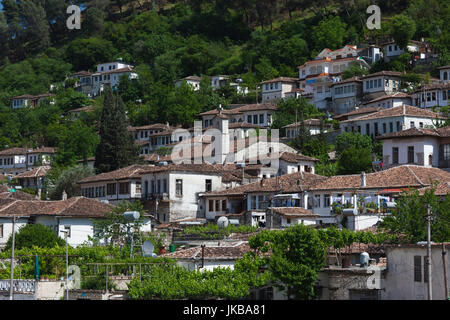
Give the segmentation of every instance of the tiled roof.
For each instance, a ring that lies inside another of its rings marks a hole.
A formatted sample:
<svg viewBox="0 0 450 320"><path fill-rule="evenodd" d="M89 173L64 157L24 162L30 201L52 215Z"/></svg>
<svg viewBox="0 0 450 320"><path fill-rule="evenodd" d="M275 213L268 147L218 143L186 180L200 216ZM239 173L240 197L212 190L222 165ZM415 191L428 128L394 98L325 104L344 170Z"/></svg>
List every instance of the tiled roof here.
<svg viewBox="0 0 450 320"><path fill-rule="evenodd" d="M306 119L308 120L304 120L303 123L306 126L320 126L320 119ZM298 122L283 126L283 128L292 128L300 126L301 122ZM329 123L325 123L324 121L324 127L329 127L333 126Z"/></svg>
<svg viewBox="0 0 450 320"><path fill-rule="evenodd" d="M221 113L226 115L233 114L238 114L244 112L252 111L271 110L276 110L277 108L276 104L270 103L263 103L259 104L248 104L236 107L237 108L229 109L222 109L220 112L217 108L215 109L210 110L206 112L200 113L200 116L209 115L215 115Z"/></svg>
<svg viewBox="0 0 450 320"><path fill-rule="evenodd" d="M66 200L54 201L28 200L16 200L13 202L7 203L0 207L0 216L11 216L15 215L24 216L42 215L55 216L67 216L76 217L99 218L105 217L106 213L111 211L112 207L111 205L103 203L99 201L82 197L74 197Z"/></svg>
<svg viewBox="0 0 450 320"><path fill-rule="evenodd" d="M319 161L318 159L304 155L300 154L297 154L289 152L283 152L280 157L279 159L291 163L297 163L300 161Z"/></svg>
<svg viewBox="0 0 450 320"><path fill-rule="evenodd" d="M206 260L235 260L243 257L245 253L252 251L252 250L247 242L241 241L232 246L208 246L204 248L204 253L203 258ZM194 247L192 248L186 249L173 252L161 255L164 257L187 260L202 260L202 247Z"/></svg>
<svg viewBox="0 0 450 320"><path fill-rule="evenodd" d="M403 72L389 71L381 71L367 75L361 77L361 79L365 79L380 76L384 76L397 77L401 77L402 73Z"/></svg>
<svg viewBox="0 0 450 320"><path fill-rule="evenodd" d="M426 84L422 86L417 87L417 89L413 92L416 93L422 93L425 91L440 89L450 89L450 82L446 82L444 83L438 83Z"/></svg>
<svg viewBox="0 0 450 320"><path fill-rule="evenodd" d="M443 119L443 117L437 113L428 110L407 105L403 105L390 108L383 108L376 112L371 114L362 116L352 119L341 121L344 122L349 122L385 118L403 116L407 116L429 118L436 118Z"/></svg>
<svg viewBox="0 0 450 320"><path fill-rule="evenodd" d="M382 96L369 101L362 103L364 104L368 104L384 100L388 99L397 98L411 98L411 96L405 93L401 92L395 92L395 93Z"/></svg>
<svg viewBox="0 0 450 320"><path fill-rule="evenodd" d="M440 196L446 196L450 195L450 181L444 181L446 182L441 182L436 186L434 187L435 191L434 194ZM429 187L426 187L419 189L419 194L423 195L425 192L426 191L431 190L431 186L427 186Z"/></svg>
<svg viewBox="0 0 450 320"><path fill-rule="evenodd" d="M363 108L359 108L350 112L334 116L334 119L338 119L351 116L362 114L374 113L382 109L380 108L382 107L367 107Z"/></svg>
<svg viewBox="0 0 450 320"><path fill-rule="evenodd" d="M201 81L201 77L195 76L189 76L179 79L178 79L174 81L190 80L197 81Z"/></svg>
<svg viewBox="0 0 450 320"><path fill-rule="evenodd" d="M308 218L312 218L319 217L319 214L314 213L309 210L299 207L272 207L268 209L270 209L275 213L290 218L302 218L300 217Z"/></svg>
<svg viewBox="0 0 450 320"><path fill-rule="evenodd" d="M119 180L135 178L139 177L138 173L142 172L143 170L152 167L149 165L133 165L116 170L109 172L103 173L93 176L87 177L77 182L80 184L103 181L115 180Z"/></svg>
<svg viewBox="0 0 450 320"><path fill-rule="evenodd" d="M437 168L427 168L422 166L412 165L401 165L381 171L366 174L366 187L361 186L361 174L332 176L316 183L310 187L310 190L344 190L367 189L394 188L403 187L414 187L418 188L430 185L430 179L440 181L450 181L450 173Z"/></svg>
<svg viewBox="0 0 450 320"><path fill-rule="evenodd" d="M82 107L70 110L71 111L67 111L70 113L83 112L88 112L94 110L94 107L92 106L85 106L83 107Z"/></svg>
<svg viewBox="0 0 450 320"><path fill-rule="evenodd" d="M326 59L314 60L308 61L303 64L303 65L297 67L300 68L306 65L311 64L323 62L337 62L353 60L359 60L358 57L350 57L338 59L332 59L327 57Z"/></svg>
<svg viewBox="0 0 450 320"><path fill-rule="evenodd" d="M15 147L11 148L0 151L0 156L18 155L24 155L26 154L26 150L27 149L18 147Z"/></svg>
<svg viewBox="0 0 450 320"><path fill-rule="evenodd" d="M150 173L155 173L168 171L169 172L186 172L202 174L213 174L220 175L220 171L215 166L207 164L170 164L162 166L147 166L146 168L139 172L140 175Z"/></svg>
<svg viewBox="0 0 450 320"><path fill-rule="evenodd" d="M26 153L32 154L41 153L54 154L55 152L55 148L51 147L40 147L42 148L33 149Z"/></svg>
<svg viewBox="0 0 450 320"><path fill-rule="evenodd" d="M339 249L340 254L359 254L363 252L366 252L370 254L368 255L380 254L384 254L385 250L384 245L382 244L375 244L371 243L367 244L361 243L356 243L356 242L349 246L345 246ZM335 248L331 247L327 249L328 254L334 254L334 249Z"/></svg>
<svg viewBox="0 0 450 320"><path fill-rule="evenodd" d="M3 185L0 185L0 199L11 199L30 200L35 199L35 196L31 194L24 192L20 190L16 190L15 192L11 192L12 187L7 186Z"/></svg>
<svg viewBox="0 0 450 320"><path fill-rule="evenodd" d="M257 192L281 192L285 193L294 192L298 192L302 189L306 189L319 181L326 179L326 177L306 172L297 172L272 178L264 179L260 181L247 184L230 189L206 193L205 196L217 196L240 195Z"/></svg>
<svg viewBox="0 0 450 320"><path fill-rule="evenodd" d="M262 127L256 124L252 124L247 122L232 122L234 123L230 123L228 127L229 127L229 129L246 128L260 128Z"/></svg>
<svg viewBox="0 0 450 320"><path fill-rule="evenodd" d="M29 178L42 177L46 176L48 172L51 168L50 166L40 166L28 171L24 172L17 175L14 177L19 179L22 178Z"/></svg>
<svg viewBox="0 0 450 320"><path fill-rule="evenodd" d="M440 128L436 129L418 128L415 128L417 127L412 128L391 133L388 133L381 136L377 136L376 138L381 140L384 139L401 138L406 137L411 138L409 137L427 136L446 137L450 137L450 126Z"/></svg>
<svg viewBox="0 0 450 320"><path fill-rule="evenodd" d="M442 66L437 68L438 70L443 69L449 69L450 67L450 65L444 65L446 66Z"/></svg>
<svg viewBox="0 0 450 320"><path fill-rule="evenodd" d="M280 82L295 82L299 80L298 78L288 77L279 77L277 78L276 78L268 80L261 82L261 84L271 83Z"/></svg>
<svg viewBox="0 0 450 320"><path fill-rule="evenodd" d="M148 130L151 129L160 129L165 130L169 128L170 128L170 126L169 124L155 123L156 124L143 125L145 126L128 127L128 131Z"/></svg>

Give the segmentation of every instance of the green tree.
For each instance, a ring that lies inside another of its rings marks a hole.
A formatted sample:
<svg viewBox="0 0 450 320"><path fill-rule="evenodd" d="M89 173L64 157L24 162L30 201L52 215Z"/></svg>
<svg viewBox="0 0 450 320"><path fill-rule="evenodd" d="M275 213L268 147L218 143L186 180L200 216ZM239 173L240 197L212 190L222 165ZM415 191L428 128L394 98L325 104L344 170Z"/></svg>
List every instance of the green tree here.
<svg viewBox="0 0 450 320"><path fill-rule="evenodd" d="M17 232L15 236L15 249L20 250L26 248L40 247L41 248L52 248L56 246L65 246L65 241L61 238L49 227L38 223L39 224L28 224L20 228ZM6 251L11 249L12 240L12 236L10 236L5 246L4 250Z"/></svg>
<svg viewBox="0 0 450 320"><path fill-rule="evenodd" d="M312 38L314 41L315 49L320 51L325 48L333 50L340 48L344 45L344 36L346 33L346 28L347 26L345 22L343 22L339 16L335 16L328 19L321 20L317 26L312 27Z"/></svg>
<svg viewBox="0 0 450 320"><path fill-rule="evenodd" d="M64 191L67 193L68 198L81 195L81 189L77 182L86 177L94 175L94 170L90 167L86 166L78 165L66 169L56 168L52 168L47 177L45 184L45 188L47 191L47 195L50 199L55 200L60 200Z"/></svg>
<svg viewBox="0 0 450 320"><path fill-rule="evenodd" d="M400 48L405 49L415 33L416 27L415 21L411 18L404 14L401 14L394 17L391 22L390 28L390 32L396 43Z"/></svg>
<svg viewBox="0 0 450 320"><path fill-rule="evenodd" d="M104 103L99 125L100 142L96 149L95 158L95 169L99 173L112 171L127 166L136 162L138 155L138 149L135 144L133 135L127 130L128 122L124 105L120 97L114 97L110 87L106 85L104 92Z"/></svg>
<svg viewBox="0 0 450 320"><path fill-rule="evenodd" d="M416 243L420 241L426 241L427 237L427 206L430 205L432 217L431 224L431 239L435 242L444 242L450 240L450 197L445 197L441 199L435 195L435 182L432 187L421 196L417 190L402 194L396 202L396 206L391 215L387 215L379 227L383 229L390 235L396 236L397 240L408 243Z"/></svg>
<svg viewBox="0 0 450 320"><path fill-rule="evenodd" d="M363 172L371 172L372 168L372 156L371 149L365 148L359 148L352 145L346 149L339 155L337 167L339 174L355 174Z"/></svg>

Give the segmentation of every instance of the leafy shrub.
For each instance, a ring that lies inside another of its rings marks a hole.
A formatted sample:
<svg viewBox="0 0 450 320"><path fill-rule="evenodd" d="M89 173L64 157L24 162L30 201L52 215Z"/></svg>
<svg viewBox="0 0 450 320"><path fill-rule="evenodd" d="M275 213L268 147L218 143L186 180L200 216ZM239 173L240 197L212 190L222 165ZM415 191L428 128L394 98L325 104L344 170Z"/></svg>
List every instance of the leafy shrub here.
<svg viewBox="0 0 450 320"><path fill-rule="evenodd" d="M53 231L50 227L39 224L27 224L19 229L15 237L15 249L30 248L34 246L39 247L49 248L57 246L65 246L65 241L53 232ZM10 250L11 248L12 237L11 235L6 244L5 250Z"/></svg>

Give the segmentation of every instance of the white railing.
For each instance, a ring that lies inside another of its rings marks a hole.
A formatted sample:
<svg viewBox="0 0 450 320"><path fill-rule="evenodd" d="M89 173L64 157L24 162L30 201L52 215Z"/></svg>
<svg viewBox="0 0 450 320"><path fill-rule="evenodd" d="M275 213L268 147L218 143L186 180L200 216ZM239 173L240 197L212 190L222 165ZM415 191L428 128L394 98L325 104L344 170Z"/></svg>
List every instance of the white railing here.
<svg viewBox="0 0 450 320"><path fill-rule="evenodd" d="M34 293L36 289L36 281L33 279L24 279L22 280L13 280L13 284L14 292L19 293ZM9 292L10 290L10 280L0 280L0 292Z"/></svg>

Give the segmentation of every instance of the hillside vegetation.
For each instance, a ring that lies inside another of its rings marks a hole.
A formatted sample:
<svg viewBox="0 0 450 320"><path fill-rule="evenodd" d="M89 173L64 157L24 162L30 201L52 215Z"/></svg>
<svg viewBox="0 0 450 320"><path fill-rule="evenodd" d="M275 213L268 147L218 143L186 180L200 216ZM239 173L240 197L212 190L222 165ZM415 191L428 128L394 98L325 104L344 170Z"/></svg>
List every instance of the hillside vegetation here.
<svg viewBox="0 0 450 320"><path fill-rule="evenodd" d="M96 124L102 109L102 96L92 101L62 83L71 72L95 69L96 64L120 58L134 65L139 77L138 81L121 80L119 94L125 104L130 125L139 125L168 121L172 124L191 125L200 112L216 107L220 103L225 106L231 103L256 102L255 87L260 81L279 76L298 76L297 67L312 58L324 48L336 49L348 44L362 46L371 43L380 43L392 36L399 42L423 38L432 43L442 56L435 66L449 64L449 31L450 5L446 0L334 1L280 0L214 0L157 1L97 0L86 2L75 1L75 5L83 3L81 30L68 30L66 26L66 9L69 4L68 0L3 0L3 10L0 14L0 106L0 149L15 146L32 146L42 145L59 147L58 163L67 166L86 155L93 156L98 141ZM195 92L185 86L175 89L174 80L190 75L212 75L224 74L240 77L251 92L246 98L226 88L213 92L205 79L201 91ZM57 103L53 106L44 104L32 110L11 110L9 98L23 94L38 94L48 92L51 84L56 84ZM366 27L366 8L374 2L380 6L382 15L382 29L370 31ZM86 105L97 106L96 111L85 118L73 122L64 116L68 111ZM410 72L409 66L398 61L390 64L378 63L373 70L387 69Z"/></svg>

